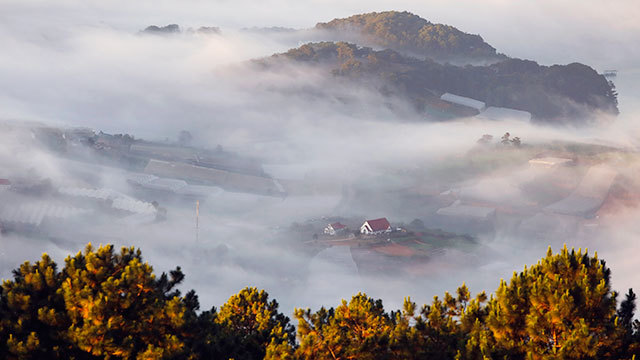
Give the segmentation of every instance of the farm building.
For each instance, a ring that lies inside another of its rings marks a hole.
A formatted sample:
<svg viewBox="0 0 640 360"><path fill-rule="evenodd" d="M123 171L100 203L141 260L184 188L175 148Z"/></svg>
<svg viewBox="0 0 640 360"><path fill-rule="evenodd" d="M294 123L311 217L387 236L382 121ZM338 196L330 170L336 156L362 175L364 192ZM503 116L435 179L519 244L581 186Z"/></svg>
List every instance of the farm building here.
<svg viewBox="0 0 640 360"><path fill-rule="evenodd" d="M169 160L181 160L185 161L190 160L195 162L198 158L197 153L194 149L182 147L162 145L147 143L135 143L130 146L131 153L144 156Z"/></svg>
<svg viewBox="0 0 640 360"><path fill-rule="evenodd" d="M435 212L439 215L445 216L465 218L479 220L490 220L494 218L496 213L496 209L491 207L480 206L470 205L461 205L459 200L451 205L440 209Z"/></svg>
<svg viewBox="0 0 640 360"><path fill-rule="evenodd" d="M68 188L61 188L57 191L63 195L76 198L97 201L104 204L110 205L111 208L118 211L135 214L156 214L156 209L151 203L142 201L110 189Z"/></svg>
<svg viewBox="0 0 640 360"><path fill-rule="evenodd" d="M155 175L161 177L166 177L198 182L199 183L210 183L218 185L223 185L226 181L228 173L226 171L202 167L184 163L176 162L170 162L152 159L147 165L144 170L145 173Z"/></svg>
<svg viewBox="0 0 640 360"><path fill-rule="evenodd" d="M40 227L45 221L57 222L61 220L65 220L78 217L91 212L90 210L49 202L43 202L7 204L0 209L0 222L5 228L14 229L35 229Z"/></svg>
<svg viewBox="0 0 640 360"><path fill-rule="evenodd" d="M463 106L471 108L480 111L484 110L486 106L484 102L470 98L456 95L448 93L444 93L440 98L440 99L454 104Z"/></svg>
<svg viewBox="0 0 640 360"><path fill-rule="evenodd" d="M546 207L545 210L552 213L576 216L589 217L593 216L599 209L602 205L607 197L610 189L618 175L617 171L605 165L597 165L590 168L576 189L567 197Z"/></svg>
<svg viewBox="0 0 640 360"><path fill-rule="evenodd" d="M347 231L347 226L339 222L335 222L327 225L324 230L324 234L330 235L333 236L339 233L343 233L343 232Z"/></svg>
<svg viewBox="0 0 640 360"><path fill-rule="evenodd" d="M284 190L280 184L274 179L266 177L243 174L178 162L171 162L151 159L143 171L147 174L151 174L160 177L185 180L187 183L218 186L229 191L246 192L267 195L276 196L284 194Z"/></svg>
<svg viewBox="0 0 640 360"><path fill-rule="evenodd" d="M379 219L366 220L360 228L360 232L363 234L378 234L391 232L391 227L389 221L385 218L377 218Z"/></svg>
<svg viewBox="0 0 640 360"><path fill-rule="evenodd" d="M516 120L525 122L529 122L532 117L531 113L524 111L514 109L499 107L488 107L482 111L475 117L479 119L500 121L503 120Z"/></svg>
<svg viewBox="0 0 640 360"><path fill-rule="evenodd" d="M559 240L574 236L580 224L580 218L566 215L539 213L531 217L522 221L518 227L518 233L523 237L528 239L547 240Z"/></svg>
<svg viewBox="0 0 640 360"><path fill-rule="evenodd" d="M8 190L11 186L11 182L7 179L0 179L0 192L2 192Z"/></svg>
<svg viewBox="0 0 640 360"><path fill-rule="evenodd" d="M553 157L545 157L543 158L535 158L528 161L530 167L535 168L542 168L540 169L549 168L554 168L571 165L574 163L573 159Z"/></svg>
<svg viewBox="0 0 640 360"><path fill-rule="evenodd" d="M459 234L470 234L474 235L484 233L490 233L495 230L496 214L496 208L494 207L465 204L461 204L460 200L456 200L453 204L439 209L431 216L425 218L425 226L442 229L442 230L452 232Z"/></svg>

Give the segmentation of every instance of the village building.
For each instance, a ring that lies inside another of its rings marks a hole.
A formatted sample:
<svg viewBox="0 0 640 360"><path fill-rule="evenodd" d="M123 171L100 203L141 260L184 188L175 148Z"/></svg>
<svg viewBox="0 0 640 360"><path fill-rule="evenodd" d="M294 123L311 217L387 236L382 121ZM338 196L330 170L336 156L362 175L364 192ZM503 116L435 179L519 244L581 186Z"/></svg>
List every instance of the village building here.
<svg viewBox="0 0 640 360"><path fill-rule="evenodd" d="M446 101L450 103L467 107L474 109L478 111L482 111L486 108L486 104L484 102L470 98L452 94L450 93L444 93L440 98L441 100Z"/></svg>
<svg viewBox="0 0 640 360"><path fill-rule="evenodd" d="M539 168L543 169L548 168L554 168L571 165L574 163L573 159L554 157L545 157L543 158L535 158L528 161L530 167L535 168Z"/></svg>
<svg viewBox="0 0 640 360"><path fill-rule="evenodd" d="M2 192L8 190L11 186L11 182L7 179L1 179L0 177L0 192Z"/></svg>
<svg viewBox="0 0 640 360"><path fill-rule="evenodd" d="M436 212L438 215L479 220L491 220L495 217L496 213L496 209L492 207L481 206L471 205L461 205L459 199L451 205L440 209Z"/></svg>
<svg viewBox="0 0 640 360"><path fill-rule="evenodd" d="M73 128L71 129L66 129L62 135L64 139L73 144L81 143L84 144L88 144L90 140L94 138L96 134L93 129L87 128Z"/></svg>
<svg viewBox="0 0 640 360"><path fill-rule="evenodd" d="M576 189L567 197L544 208L544 210L551 213L575 216L579 216L589 218L595 215L606 199L618 175L617 171L605 165L596 165L589 169Z"/></svg>
<svg viewBox="0 0 640 360"><path fill-rule="evenodd" d="M463 234L477 234L490 233L494 231L497 216L497 212L495 207L470 204L462 204L460 200L456 200L453 204L441 208L436 211L434 215L426 219L426 226L435 227L447 231Z"/></svg>
<svg viewBox="0 0 640 360"><path fill-rule="evenodd" d="M324 230L324 234L328 235L333 236L340 233L343 233L347 231L347 226L339 222L335 222L327 225Z"/></svg>
<svg viewBox="0 0 640 360"><path fill-rule="evenodd" d="M575 235L583 219L573 216L557 214L545 213L540 212L529 218L523 220L518 227L518 234L524 238L547 241L552 240L562 240Z"/></svg>
<svg viewBox="0 0 640 360"><path fill-rule="evenodd" d="M162 177L184 180L190 184L196 184L214 186L218 186L228 191L246 192L274 196L282 196L286 195L281 184L272 178L266 177L249 175L211 168L194 165L180 162L173 162L151 159L145 168L144 173Z"/></svg>
<svg viewBox="0 0 640 360"><path fill-rule="evenodd" d="M360 228L360 232L363 234L376 234L387 233L392 231L391 226L389 222L386 218L377 218L379 219L366 220Z"/></svg>
<svg viewBox="0 0 640 360"><path fill-rule="evenodd" d="M475 117L481 119L498 121L509 120L515 120L524 122L528 122L532 119L532 114L526 111L518 110L509 108L499 107L488 107Z"/></svg>
<svg viewBox="0 0 640 360"><path fill-rule="evenodd" d="M58 203L45 201L27 203L15 203L0 207L0 221L5 229L21 231L26 231L38 229L45 223L58 223L62 220L67 220L81 216L90 213L91 210L79 208Z"/></svg>
<svg viewBox="0 0 640 360"><path fill-rule="evenodd" d="M70 188L59 188L58 191L61 195L65 195L74 198L90 200L98 202L100 204L106 205L114 210L132 214L141 214L152 215L156 213L156 209L151 203L139 200L113 190L104 188L98 189L68 187Z"/></svg>

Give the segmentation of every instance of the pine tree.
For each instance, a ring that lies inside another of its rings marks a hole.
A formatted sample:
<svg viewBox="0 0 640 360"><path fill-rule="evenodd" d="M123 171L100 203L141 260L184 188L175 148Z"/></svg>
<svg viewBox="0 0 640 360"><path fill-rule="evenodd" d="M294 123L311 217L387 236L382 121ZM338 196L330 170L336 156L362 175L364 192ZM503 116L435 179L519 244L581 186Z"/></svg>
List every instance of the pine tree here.
<svg viewBox="0 0 640 360"><path fill-rule="evenodd" d="M547 256L528 270L514 276L509 284L503 281L489 305L488 325L497 343L497 347L506 351L509 358L552 359L594 359L604 356L616 342L614 333L616 296L611 290L609 281L610 273L604 262L581 251L567 250L566 245L559 255L554 255L549 248Z"/></svg>
<svg viewBox="0 0 640 360"><path fill-rule="evenodd" d="M81 356L82 351L77 351L67 338L65 332L71 322L66 314L64 301L59 291L62 279L61 275L57 270L57 266L47 254L43 254L41 260L33 264L26 262L13 272L13 280L4 281L0 295L0 358L7 359L45 359L90 358L90 356Z"/></svg>
<svg viewBox="0 0 640 360"><path fill-rule="evenodd" d="M297 359L358 359L367 360L392 358L389 346L393 325L389 315L384 310L381 300L374 300L365 294L359 293L348 302L344 299L341 305L336 308L327 310L323 308L312 314L310 310L296 309L295 315L298 320L298 334L300 341L300 345L295 354Z"/></svg>
<svg viewBox="0 0 640 360"><path fill-rule="evenodd" d="M263 359L266 354L267 347L271 346L269 356L276 357L286 353L285 349L292 347L295 343L295 328L289 323L290 319L278 311L278 303L274 300L269 301L269 297L266 292L252 287L243 289L239 293L232 296L221 308L214 321L221 326L226 335L225 345L229 352L227 355L235 359Z"/></svg>
<svg viewBox="0 0 640 360"><path fill-rule="evenodd" d="M176 284L182 280L183 276L179 269L173 272L170 280L164 275L157 281L150 265L142 262L141 252L132 248L122 248L119 254L114 253L112 245L100 246L96 251L89 243L84 253L66 258L63 273L65 278L62 284L62 292L67 312L71 322L67 334L68 338L82 350L88 353L105 358L140 359L160 359L172 356L181 352L183 344L177 335L184 323L185 305L177 292L170 292Z"/></svg>
<svg viewBox="0 0 640 360"><path fill-rule="evenodd" d="M617 313L617 328L616 328L619 341L618 345L612 352L613 357L623 359L631 359L633 356L640 357L640 334L638 331L640 324L638 320L634 320L636 307L636 295L631 288L629 289L619 307Z"/></svg>

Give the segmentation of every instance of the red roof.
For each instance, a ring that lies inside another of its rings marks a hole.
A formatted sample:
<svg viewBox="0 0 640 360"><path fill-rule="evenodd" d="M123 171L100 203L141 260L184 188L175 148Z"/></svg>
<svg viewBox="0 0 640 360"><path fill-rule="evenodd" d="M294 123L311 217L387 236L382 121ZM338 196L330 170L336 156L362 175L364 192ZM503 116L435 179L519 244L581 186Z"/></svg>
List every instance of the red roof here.
<svg viewBox="0 0 640 360"><path fill-rule="evenodd" d="M9 180L7 179L0 179L0 185L9 185L11 184Z"/></svg>
<svg viewBox="0 0 640 360"><path fill-rule="evenodd" d="M346 225L339 223L341 222L338 222L330 224L331 226L334 230L338 230L346 228Z"/></svg>
<svg viewBox="0 0 640 360"><path fill-rule="evenodd" d="M390 224L386 218L378 218L380 219L366 220L366 223L368 223L370 227L373 232L386 230L390 228Z"/></svg>

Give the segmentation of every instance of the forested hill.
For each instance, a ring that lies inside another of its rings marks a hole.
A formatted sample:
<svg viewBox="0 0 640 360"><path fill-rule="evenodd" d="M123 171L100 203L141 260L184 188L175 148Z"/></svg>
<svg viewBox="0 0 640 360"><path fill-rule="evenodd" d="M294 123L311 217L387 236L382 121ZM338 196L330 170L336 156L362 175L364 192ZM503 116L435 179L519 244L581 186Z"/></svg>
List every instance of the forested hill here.
<svg viewBox="0 0 640 360"><path fill-rule="evenodd" d="M356 15L346 18L333 20L327 23L318 23L315 29L330 31L335 40L354 42L362 45L392 49L407 55L433 59L439 61L448 61L454 63L477 63L494 62L506 59L506 56L497 53L495 48L484 41L481 36L465 33L452 26L441 24L434 24L418 16L408 12L388 11Z"/></svg>
<svg viewBox="0 0 640 360"><path fill-rule="evenodd" d="M265 66L276 66L281 63L302 63L320 68L328 66L332 69L329 75L369 84L375 79L382 93L394 92L411 100L419 109L446 92L469 97L486 102L488 106L507 107L531 112L537 122L572 122L583 125L600 112L618 114L616 93L612 84L590 67L579 63L564 65L542 66L533 61L510 59L487 66L457 66L404 56L393 50L376 51L370 48L342 42L323 42L307 44L259 61Z"/></svg>

